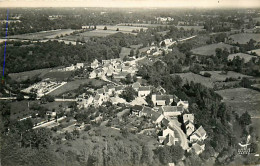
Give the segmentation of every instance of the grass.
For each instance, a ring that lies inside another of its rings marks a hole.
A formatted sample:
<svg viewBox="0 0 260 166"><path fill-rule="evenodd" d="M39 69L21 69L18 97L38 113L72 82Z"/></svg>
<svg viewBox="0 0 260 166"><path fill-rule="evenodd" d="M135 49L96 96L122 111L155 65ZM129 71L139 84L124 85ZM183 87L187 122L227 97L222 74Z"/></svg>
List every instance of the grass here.
<svg viewBox="0 0 260 166"><path fill-rule="evenodd" d="M11 73L8 75L12 78L11 79L18 81L21 81L26 80L38 75L40 77L44 76L46 74L52 70L51 68L46 68L44 69L33 70L29 71L16 73Z"/></svg>
<svg viewBox="0 0 260 166"><path fill-rule="evenodd" d="M259 42L260 40L260 34L250 33L238 33L240 34L235 34L228 37L231 38L232 38L234 43L245 44L251 39L256 40L254 41Z"/></svg>
<svg viewBox="0 0 260 166"><path fill-rule="evenodd" d="M227 79L225 78L230 78L230 77L238 79L240 78L241 80L244 76L245 77L251 78L251 76L249 76L235 72L231 71L228 71L227 74L222 74L222 71L203 71L201 72L200 73L200 74L204 74L206 72L211 74L211 75L210 79L211 78L213 82L225 81Z"/></svg>
<svg viewBox="0 0 260 166"><path fill-rule="evenodd" d="M253 117L259 117L260 115L260 93L257 91L251 89L241 88L236 88L232 89L228 89L217 91L215 91L223 97L223 101L226 103L228 107L236 112L240 115L246 111Z"/></svg>
<svg viewBox="0 0 260 166"><path fill-rule="evenodd" d="M72 75L73 71L54 71L47 73L43 76L42 77L43 79L46 78L54 79L58 81L63 81L64 79L64 81L68 79Z"/></svg>
<svg viewBox="0 0 260 166"><path fill-rule="evenodd" d="M203 31L204 29L203 30L204 26L176 26L178 29L183 28L185 30L189 30L194 29L196 31Z"/></svg>
<svg viewBox="0 0 260 166"><path fill-rule="evenodd" d="M222 49L227 48L228 50L229 51L233 46L227 44L221 43L216 43L218 44L213 44L207 45L193 49L191 51L193 54L198 55L206 55L204 56L216 55L215 50L217 49L215 48L220 48Z"/></svg>
<svg viewBox="0 0 260 166"><path fill-rule="evenodd" d="M259 57L260 55L260 49L256 49L254 50L248 51L248 53L255 52Z"/></svg>
<svg viewBox="0 0 260 166"><path fill-rule="evenodd" d="M183 82L184 85L186 83L186 79L188 82L194 81L192 82L199 83L200 83L205 86L209 88L213 88L214 86L214 80L211 78L206 77L196 74L189 72L190 73L185 73L175 74L173 75L178 75L182 78Z"/></svg>
<svg viewBox="0 0 260 166"><path fill-rule="evenodd" d="M48 39L55 38L57 36L68 34L72 33L74 31L70 29L60 29L58 30L44 31L33 33L24 34L18 35L9 36L8 39L20 39L31 40L35 40Z"/></svg>
<svg viewBox="0 0 260 166"><path fill-rule="evenodd" d="M122 47L121 51L119 55L119 56L122 60L124 57L128 57L128 55L130 55L131 48L130 50L130 48Z"/></svg>
<svg viewBox="0 0 260 166"><path fill-rule="evenodd" d="M242 59L242 57L245 61L245 63L249 62L253 57L257 57L252 55L241 53L237 53L235 54L231 54L228 56L228 60L233 60L233 57L234 59L237 55L238 56Z"/></svg>
<svg viewBox="0 0 260 166"><path fill-rule="evenodd" d="M55 90L50 93L49 94L49 95L56 96L60 95L66 92L72 91L78 89L78 87L82 84L93 83L91 84L98 87L103 85L104 83L104 81L93 79L79 79L81 80L76 80L69 82L66 84Z"/></svg>

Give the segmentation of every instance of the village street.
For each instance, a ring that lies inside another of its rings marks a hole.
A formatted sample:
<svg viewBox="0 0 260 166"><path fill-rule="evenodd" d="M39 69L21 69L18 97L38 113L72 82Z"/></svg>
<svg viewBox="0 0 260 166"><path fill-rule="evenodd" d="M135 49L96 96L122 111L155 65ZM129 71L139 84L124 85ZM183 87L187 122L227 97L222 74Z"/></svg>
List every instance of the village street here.
<svg viewBox="0 0 260 166"><path fill-rule="evenodd" d="M189 148L188 144L187 137L180 127L180 126L177 125L175 121L174 123L175 120L169 118L168 120L170 121L169 123L169 127L173 129L179 133L177 134L181 137L179 137L181 142L180 146L185 150L187 150Z"/></svg>

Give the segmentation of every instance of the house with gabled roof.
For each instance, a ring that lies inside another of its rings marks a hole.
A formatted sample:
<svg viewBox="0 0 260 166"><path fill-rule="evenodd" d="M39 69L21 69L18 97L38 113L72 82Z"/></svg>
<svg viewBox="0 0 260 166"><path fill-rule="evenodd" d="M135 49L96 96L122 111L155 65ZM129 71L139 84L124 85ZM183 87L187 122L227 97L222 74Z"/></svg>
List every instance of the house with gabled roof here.
<svg viewBox="0 0 260 166"><path fill-rule="evenodd" d="M173 130L168 127L166 127L168 128L162 131L162 132L158 137L159 143L161 143L163 145L169 145L167 146L175 145L175 142L178 141L178 138L175 138L175 135Z"/></svg>
<svg viewBox="0 0 260 166"><path fill-rule="evenodd" d="M145 106L142 107L144 108L140 111L139 116L141 117L142 116L151 117L152 115L153 109L149 107Z"/></svg>
<svg viewBox="0 0 260 166"><path fill-rule="evenodd" d="M96 69L99 65L99 63L97 59L95 59L91 64L91 68L94 69Z"/></svg>
<svg viewBox="0 0 260 166"><path fill-rule="evenodd" d="M184 114L183 117L183 122L185 126L186 130L186 135L189 136L193 133L195 129L194 122L194 114Z"/></svg>
<svg viewBox="0 0 260 166"><path fill-rule="evenodd" d="M184 101L180 100L177 104L177 106L181 106L185 109L188 109L189 105L188 101Z"/></svg>
<svg viewBox="0 0 260 166"><path fill-rule="evenodd" d="M142 86L138 88L138 96L140 97L144 97L148 96L151 92L151 90L150 86Z"/></svg>
<svg viewBox="0 0 260 166"><path fill-rule="evenodd" d="M153 94L152 97L152 101L155 106L161 106L170 105L174 100L174 96L172 95L161 95Z"/></svg>
<svg viewBox="0 0 260 166"><path fill-rule="evenodd" d="M207 136L206 132L202 126L200 126L190 137L190 141L192 142L201 141L205 140L207 137Z"/></svg>
<svg viewBox="0 0 260 166"><path fill-rule="evenodd" d="M162 121L164 117L163 115L157 112L153 111L152 114L151 118L154 123L156 124L160 124Z"/></svg>
<svg viewBox="0 0 260 166"><path fill-rule="evenodd" d="M159 85L156 89L158 92L159 93L162 95L166 93L166 90L162 87Z"/></svg>
<svg viewBox="0 0 260 166"><path fill-rule="evenodd" d="M136 82L132 84L132 88L136 90L137 92L140 86L141 88L141 84L138 82Z"/></svg>
<svg viewBox="0 0 260 166"><path fill-rule="evenodd" d="M197 155L201 154L205 149L205 144L197 143L198 142L194 143L193 143L191 148L187 149L188 152L194 151Z"/></svg>
<svg viewBox="0 0 260 166"><path fill-rule="evenodd" d="M161 106L159 109L159 111L163 113L164 116L177 116L182 114L184 110L183 107L173 106Z"/></svg>

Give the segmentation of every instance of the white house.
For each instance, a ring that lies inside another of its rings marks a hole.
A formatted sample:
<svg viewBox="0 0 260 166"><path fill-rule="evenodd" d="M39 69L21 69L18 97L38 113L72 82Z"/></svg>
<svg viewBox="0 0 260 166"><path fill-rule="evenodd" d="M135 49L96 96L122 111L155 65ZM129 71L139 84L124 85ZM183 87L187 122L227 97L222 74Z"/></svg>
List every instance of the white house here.
<svg viewBox="0 0 260 166"><path fill-rule="evenodd" d="M99 63L97 59L95 59L91 64L91 68L94 69L96 69L99 65Z"/></svg>
<svg viewBox="0 0 260 166"><path fill-rule="evenodd" d="M191 145L193 146L187 150L189 152L193 151L198 155L202 153L205 149L205 144L199 145L201 144L195 143Z"/></svg>
<svg viewBox="0 0 260 166"><path fill-rule="evenodd" d="M153 94L152 97L152 101L155 106L159 106L170 105L174 100L174 96L172 95L161 95Z"/></svg>
<svg viewBox="0 0 260 166"><path fill-rule="evenodd" d="M83 68L84 67L84 63L77 63L76 66L77 69Z"/></svg>
<svg viewBox="0 0 260 166"><path fill-rule="evenodd" d="M200 126L190 137L190 141L192 142L201 141L205 140L207 137L207 136L206 132L202 126Z"/></svg>
<svg viewBox="0 0 260 166"><path fill-rule="evenodd" d="M182 114L184 110L183 107L173 106L162 106L159 108L159 112L162 112L164 116L172 116L170 117L174 116L177 116Z"/></svg>
<svg viewBox="0 0 260 166"><path fill-rule="evenodd" d="M194 121L194 115L192 114L184 114L183 116L183 120L186 130L186 135L189 136L194 132L195 128L194 123L193 125Z"/></svg>
<svg viewBox="0 0 260 166"><path fill-rule="evenodd" d="M181 106L185 109L188 109L189 105L188 101L184 101L180 100L177 104L177 106Z"/></svg>
<svg viewBox="0 0 260 166"><path fill-rule="evenodd" d="M168 128L162 131L162 135L160 136L158 136L159 142L160 143L164 145L169 145L167 146L175 145L175 142L178 141L178 138L175 138L175 136L174 131L167 127Z"/></svg>
<svg viewBox="0 0 260 166"><path fill-rule="evenodd" d="M138 96L141 97L145 97L151 93L151 88L148 86L142 86L138 88Z"/></svg>

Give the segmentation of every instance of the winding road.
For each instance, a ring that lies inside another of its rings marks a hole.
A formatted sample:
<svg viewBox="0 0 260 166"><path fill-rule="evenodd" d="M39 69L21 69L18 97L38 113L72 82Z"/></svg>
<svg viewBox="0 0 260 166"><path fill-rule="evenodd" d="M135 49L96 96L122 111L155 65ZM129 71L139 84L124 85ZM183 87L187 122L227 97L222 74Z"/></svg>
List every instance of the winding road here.
<svg viewBox="0 0 260 166"><path fill-rule="evenodd" d="M180 137L181 144L180 144L183 149L186 150L187 150L189 146L188 147L188 142L186 134L185 134L179 126L174 123L174 120L170 119L167 119L170 121L168 125L169 125L170 128L178 132L178 133Z"/></svg>

